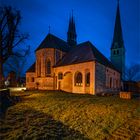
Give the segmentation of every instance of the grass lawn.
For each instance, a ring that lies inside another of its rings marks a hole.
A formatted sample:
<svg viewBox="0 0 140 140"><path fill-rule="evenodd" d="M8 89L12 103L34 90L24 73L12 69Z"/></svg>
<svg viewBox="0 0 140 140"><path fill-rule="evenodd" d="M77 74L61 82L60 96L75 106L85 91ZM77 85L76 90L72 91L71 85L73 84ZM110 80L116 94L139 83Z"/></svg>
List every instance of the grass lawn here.
<svg viewBox="0 0 140 140"><path fill-rule="evenodd" d="M33 140L31 139L38 140L46 139L51 140L59 140L63 139L65 140L69 139L70 140L78 139L80 140L85 139L100 140L111 139L123 138L129 140L138 138L140 127L139 117L140 115L140 103L138 99L127 100L121 99L117 96L103 97L99 97L91 95L87 95L64 93L62 92L38 91L26 92L23 94L17 93L23 95L25 94L29 96L21 96L22 100L14 106L9 107L6 113L5 118L0 121L0 139L4 139L6 140L10 139L14 140L19 139L19 140L26 139ZM125 130L116 134L115 133L121 127ZM137 120L136 121L132 123L133 120ZM125 133L125 136L122 134Z"/></svg>

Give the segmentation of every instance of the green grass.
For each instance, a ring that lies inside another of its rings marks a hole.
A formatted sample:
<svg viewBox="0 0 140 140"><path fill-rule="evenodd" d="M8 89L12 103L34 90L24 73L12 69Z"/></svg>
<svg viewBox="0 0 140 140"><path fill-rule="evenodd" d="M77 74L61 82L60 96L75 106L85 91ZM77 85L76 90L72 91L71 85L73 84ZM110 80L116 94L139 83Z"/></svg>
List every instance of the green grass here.
<svg viewBox="0 0 140 140"><path fill-rule="evenodd" d="M21 94L22 101L13 106L9 107L7 111L5 120L1 120L0 137L2 139L8 140L9 139L47 139L51 140L62 139L71 139L69 140L78 139L80 140L85 139L101 140L105 138L109 138L113 131L114 131L122 125L126 123L128 119L138 117L140 114L140 105L139 101L135 99L129 100L123 100L116 96L104 97L99 97L91 95L84 95L74 94L59 92L51 92L45 91L43 92L36 91L32 92L25 92L25 94L30 96L24 96L24 94ZM19 93L15 95L19 95ZM128 128L129 130L129 123Z"/></svg>

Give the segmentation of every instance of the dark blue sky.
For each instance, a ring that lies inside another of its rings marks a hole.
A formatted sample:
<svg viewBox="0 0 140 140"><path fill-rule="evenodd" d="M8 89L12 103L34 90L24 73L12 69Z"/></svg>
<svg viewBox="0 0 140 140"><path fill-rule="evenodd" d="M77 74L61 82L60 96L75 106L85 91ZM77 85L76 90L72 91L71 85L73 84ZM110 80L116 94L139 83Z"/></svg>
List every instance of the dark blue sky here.
<svg viewBox="0 0 140 140"><path fill-rule="evenodd" d="M31 45L31 51L30 58L28 62L26 67L28 67L34 62L35 58L34 50L35 50L48 33L48 28L50 24L51 27L51 33L65 40L67 39L67 32L68 28L69 16L73 8L75 18L77 35L77 39L78 43L89 40L108 58L110 57L110 49L112 41L113 35L115 18L116 16L117 0L0 0L3 5L11 5L17 9L21 10L22 19L21 26L21 30L30 34L30 38L26 43L27 45ZM140 0L120 0L120 7L121 19L123 34L124 42L126 50L126 64L129 65L140 62L140 4Z"/></svg>

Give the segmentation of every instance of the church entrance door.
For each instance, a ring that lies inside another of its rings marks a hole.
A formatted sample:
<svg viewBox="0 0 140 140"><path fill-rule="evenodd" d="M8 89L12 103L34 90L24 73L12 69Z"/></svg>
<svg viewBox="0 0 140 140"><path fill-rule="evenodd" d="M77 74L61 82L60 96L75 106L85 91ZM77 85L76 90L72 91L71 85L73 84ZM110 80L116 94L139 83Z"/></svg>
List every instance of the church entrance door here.
<svg viewBox="0 0 140 140"><path fill-rule="evenodd" d="M72 73L71 72L67 72L64 74L63 83L63 89L61 89L67 92L72 92L72 84L73 86L72 77Z"/></svg>

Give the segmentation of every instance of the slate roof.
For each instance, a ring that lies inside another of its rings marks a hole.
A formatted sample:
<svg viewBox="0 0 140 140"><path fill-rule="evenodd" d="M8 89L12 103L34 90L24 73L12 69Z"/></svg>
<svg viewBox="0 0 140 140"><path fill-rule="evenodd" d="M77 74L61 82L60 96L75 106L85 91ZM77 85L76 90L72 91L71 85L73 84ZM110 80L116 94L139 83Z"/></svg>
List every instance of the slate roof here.
<svg viewBox="0 0 140 140"><path fill-rule="evenodd" d="M55 48L61 50L65 52L69 51L70 48L71 47L67 44L68 43L63 40L49 33L41 43L37 49L35 51L45 48Z"/></svg>
<svg viewBox="0 0 140 140"><path fill-rule="evenodd" d="M106 66L114 69L117 70L114 66L95 46L93 46L91 42L87 41L87 42L82 43L78 45L67 53L62 59L63 60L58 61L58 62L54 67L64 66L74 64L85 62L92 61L96 61Z"/></svg>
<svg viewBox="0 0 140 140"><path fill-rule="evenodd" d="M35 64L37 63L33 63L26 72L35 72Z"/></svg>
<svg viewBox="0 0 140 140"><path fill-rule="evenodd" d="M96 61L99 62L99 63L116 70L118 71L118 69L102 54L91 42L87 41L80 44L75 47L69 47L67 43L64 41L49 33L39 46L36 50L36 51L43 48L54 48L67 52L65 56L59 61L58 60L57 64L53 66L56 67L69 65L81 63L86 62L92 61ZM29 72L35 72L35 63L26 71Z"/></svg>

